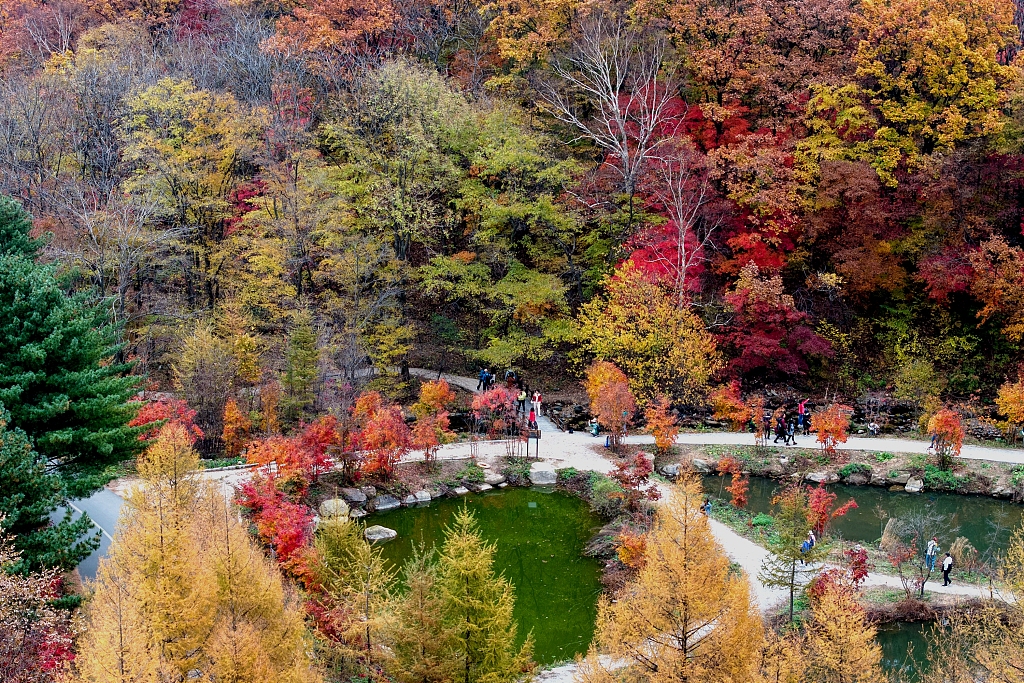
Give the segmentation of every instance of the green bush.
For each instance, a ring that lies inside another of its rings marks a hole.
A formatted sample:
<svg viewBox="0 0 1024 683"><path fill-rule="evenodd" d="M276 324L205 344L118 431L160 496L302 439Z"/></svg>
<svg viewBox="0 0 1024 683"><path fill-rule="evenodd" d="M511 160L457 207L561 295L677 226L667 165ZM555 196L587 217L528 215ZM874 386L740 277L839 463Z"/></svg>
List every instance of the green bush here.
<svg viewBox="0 0 1024 683"><path fill-rule="evenodd" d="M774 524L774 519L770 515L763 513L759 513L754 516L751 523L755 527L768 527Z"/></svg>
<svg viewBox="0 0 1024 683"><path fill-rule="evenodd" d="M848 463L839 469L839 475L844 479L854 474L861 473L870 475L872 471L871 467L862 463Z"/></svg>
<svg viewBox="0 0 1024 683"><path fill-rule="evenodd" d="M956 475L955 473L940 469L937 465L927 464L924 467L924 475L923 479L926 486L933 489L956 491L962 489L970 480L970 475Z"/></svg>
<svg viewBox="0 0 1024 683"><path fill-rule="evenodd" d="M896 458L896 455L894 453L886 452L879 452L874 454L875 460L880 463L884 463Z"/></svg>
<svg viewBox="0 0 1024 683"><path fill-rule="evenodd" d="M612 518L618 513L622 503L623 488L616 482L605 476L601 475L592 479L591 494L591 505L595 511L605 517Z"/></svg>
<svg viewBox="0 0 1024 683"><path fill-rule="evenodd" d="M530 473L530 462L524 458L514 458L508 460L501 473L510 485L515 486L526 484Z"/></svg>
<svg viewBox="0 0 1024 683"><path fill-rule="evenodd" d="M1024 483L1024 465L1016 465L1011 471L1011 482L1013 486L1019 486Z"/></svg>

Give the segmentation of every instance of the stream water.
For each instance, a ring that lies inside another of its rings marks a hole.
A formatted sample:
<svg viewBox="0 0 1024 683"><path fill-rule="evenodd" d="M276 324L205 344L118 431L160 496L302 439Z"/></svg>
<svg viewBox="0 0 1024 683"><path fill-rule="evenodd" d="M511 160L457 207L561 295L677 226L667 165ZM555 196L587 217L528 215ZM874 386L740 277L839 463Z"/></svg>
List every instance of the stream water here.
<svg viewBox="0 0 1024 683"><path fill-rule="evenodd" d="M516 600L514 614L518 623L520 643L532 631L535 643L535 659L544 665L564 661L586 651L593 635L597 599L602 590L599 562L583 556L584 547L601 525L600 519L590 512L588 505L579 499L550 488L514 488L461 498L432 501L428 506L404 508L372 516L372 522L398 531L398 538L382 546L384 556L398 568L412 555L414 545L441 546L445 528L463 504L475 513L484 538L496 545L494 570L503 574L514 584Z"/></svg>

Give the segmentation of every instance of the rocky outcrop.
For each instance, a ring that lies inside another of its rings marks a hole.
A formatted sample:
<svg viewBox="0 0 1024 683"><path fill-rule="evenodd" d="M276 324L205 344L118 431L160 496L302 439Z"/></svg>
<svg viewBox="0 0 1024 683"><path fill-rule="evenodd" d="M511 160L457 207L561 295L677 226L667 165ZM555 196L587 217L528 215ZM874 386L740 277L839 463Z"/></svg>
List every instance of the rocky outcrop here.
<svg viewBox="0 0 1024 683"><path fill-rule="evenodd" d="M324 518L330 518L334 517L343 518L347 518L350 510L349 505L343 500L338 498L323 501L319 507L320 516Z"/></svg>
<svg viewBox="0 0 1024 683"><path fill-rule="evenodd" d="M505 481L505 477L503 475L495 473L491 473L486 475L484 480L487 485L493 486L497 486Z"/></svg>
<svg viewBox="0 0 1024 683"><path fill-rule="evenodd" d="M351 506L363 506L367 501L367 495L360 490L355 488L341 488L338 494Z"/></svg>
<svg viewBox="0 0 1024 683"><path fill-rule="evenodd" d="M709 474L713 473L713 469L711 464L703 459L697 458L692 458L691 463L694 469L703 474Z"/></svg>
<svg viewBox="0 0 1024 683"><path fill-rule="evenodd" d="M871 480L871 478L868 474L860 472L852 474L846 478L845 483L852 485L860 486L868 484Z"/></svg>
<svg viewBox="0 0 1024 683"><path fill-rule="evenodd" d="M457 486L450 489L448 493L451 496L455 497L467 495L469 492L468 488L461 486Z"/></svg>
<svg viewBox="0 0 1024 683"><path fill-rule="evenodd" d="M662 475L671 480L674 480L678 477L680 469L680 464L669 464L659 468L659 471Z"/></svg>
<svg viewBox="0 0 1024 683"><path fill-rule="evenodd" d="M923 480L915 477L910 477L904 487L906 492L911 493L920 493L924 488L924 484Z"/></svg>
<svg viewBox="0 0 1024 683"><path fill-rule="evenodd" d="M384 494L376 497L372 500L372 508L374 511L381 512L391 510L400 507L401 503L398 499L393 496Z"/></svg>
<svg viewBox="0 0 1024 683"><path fill-rule="evenodd" d="M808 481L815 483L831 484L839 481L839 476L835 473L824 471L812 472L807 474L804 478Z"/></svg>
<svg viewBox="0 0 1024 683"><path fill-rule="evenodd" d="M365 529L364 536L368 542L384 542L392 540L398 536L397 532L392 529L378 525L374 525Z"/></svg>

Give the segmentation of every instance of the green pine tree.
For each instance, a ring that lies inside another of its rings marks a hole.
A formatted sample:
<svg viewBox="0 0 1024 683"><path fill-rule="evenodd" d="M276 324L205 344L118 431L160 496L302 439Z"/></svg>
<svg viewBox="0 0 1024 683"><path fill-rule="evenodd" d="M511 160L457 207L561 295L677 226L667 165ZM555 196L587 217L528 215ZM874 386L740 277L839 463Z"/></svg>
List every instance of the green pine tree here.
<svg viewBox="0 0 1024 683"><path fill-rule="evenodd" d="M770 554L765 560L759 575L760 581L767 586L785 588L789 591L789 618L793 620L796 589L806 583L811 574L816 573L821 567L814 566L825 559L829 553L828 545L820 542L805 552L802 547L812 527L806 495L802 489L794 486L783 491L776 499L780 511L775 515L773 527L774 534L769 538L768 547Z"/></svg>
<svg viewBox="0 0 1024 683"><path fill-rule="evenodd" d="M407 592L396 600L390 637L393 656L391 673L401 683L448 683L459 673L458 664L450 655L454 644L455 630L451 624L445 624L443 599L437 589L438 571L433 550L425 552L419 548L404 566L403 573Z"/></svg>
<svg viewBox="0 0 1024 683"><path fill-rule="evenodd" d="M69 510L61 521L51 525L49 515L66 500L64 485L60 478L47 471L45 462L32 448L25 434L20 430L7 428L9 414L0 406L0 491L4 492L0 500L0 528L14 536L14 548L19 551L19 558L6 570L25 573L47 568L71 570L99 545L99 533L94 531L87 514L74 521Z"/></svg>
<svg viewBox="0 0 1024 683"><path fill-rule="evenodd" d="M30 232L32 225L30 216L16 201L9 197L0 194L0 254L9 255L19 255L33 259L44 240L30 238Z"/></svg>
<svg viewBox="0 0 1024 683"><path fill-rule="evenodd" d="M474 515L465 507L456 516L454 523L446 529L446 537L439 556L437 584L444 611L444 626L454 631L450 656L458 665L457 681L464 683L509 683L527 678L535 667L532 660L532 634L521 648L516 646L517 624L513 617L514 589L508 580L495 574L493 568L495 547L482 539Z"/></svg>
<svg viewBox="0 0 1024 683"><path fill-rule="evenodd" d="M283 384L285 392L282 402L284 416L293 421L302 418L313 406L315 396L314 392L318 371L319 352L316 346L316 337L312 323L312 317L308 311L304 311L297 316L296 322L289 336L285 357L286 364Z"/></svg>
<svg viewBox="0 0 1024 683"><path fill-rule="evenodd" d="M35 449L66 482L70 496L83 496L103 484L102 470L133 456L141 445L137 438L142 428L127 427L139 406L131 401L140 379L127 375L130 365L112 361L118 350L116 329L108 323L103 307L84 293L71 294L59 283L52 267L36 264L27 255L0 255L0 401L11 414L11 425L25 431Z"/></svg>

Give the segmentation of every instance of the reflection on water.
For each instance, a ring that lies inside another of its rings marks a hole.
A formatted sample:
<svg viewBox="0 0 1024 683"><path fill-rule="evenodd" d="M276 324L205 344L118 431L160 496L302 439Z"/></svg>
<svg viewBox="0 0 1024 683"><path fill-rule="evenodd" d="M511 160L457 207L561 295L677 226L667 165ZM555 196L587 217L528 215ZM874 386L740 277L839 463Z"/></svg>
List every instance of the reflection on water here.
<svg viewBox="0 0 1024 683"><path fill-rule="evenodd" d="M514 489L463 498L432 501L429 506L399 509L368 518L368 523L384 525L398 531L398 539L382 546L385 557L398 567L411 555L414 544L441 545L444 527L451 522L459 506L465 504L474 512L485 538L496 544L495 570L503 573L515 585L516 599L514 614L518 622L520 643L531 630L535 640L535 659L546 664L568 660L588 647L593 634L597 599L601 591L599 562L582 556L583 549L601 523L582 500L548 489Z"/></svg>
<svg viewBox="0 0 1024 683"><path fill-rule="evenodd" d="M927 670L927 642L926 637L933 625L929 623L900 623L880 625L876 639L882 649L882 663L886 669L904 674L908 680L916 681L922 672Z"/></svg>

